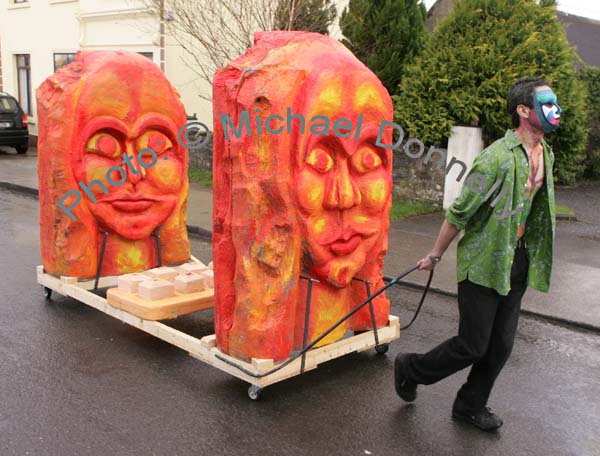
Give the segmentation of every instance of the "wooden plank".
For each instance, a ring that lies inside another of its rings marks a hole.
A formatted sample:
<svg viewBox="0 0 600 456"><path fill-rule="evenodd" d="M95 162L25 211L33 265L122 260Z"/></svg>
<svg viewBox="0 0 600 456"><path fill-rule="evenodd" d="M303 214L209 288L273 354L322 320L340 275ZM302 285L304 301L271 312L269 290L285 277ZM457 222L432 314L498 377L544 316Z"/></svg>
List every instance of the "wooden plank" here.
<svg viewBox="0 0 600 456"><path fill-rule="evenodd" d="M184 294L175 291L175 296L161 299L154 301L147 301L134 294L123 291L116 288L112 288L107 291L107 302L112 306L126 311L145 320L163 320L177 317L177 316L211 308L214 306L214 289L210 289L199 292Z"/></svg>
<svg viewBox="0 0 600 456"><path fill-rule="evenodd" d="M118 276L107 276L103 277L100 277L98 284L98 288L106 288L113 287L117 286ZM88 279L81 280L81 279L77 282L79 287L88 290L94 289L95 279L91 279L87 280Z"/></svg>
<svg viewBox="0 0 600 456"><path fill-rule="evenodd" d="M60 293L73 298L128 324L165 341L192 354L198 354L206 349L202 347L201 340L156 321L148 321L131 314L123 310L114 307L108 304L106 299L80 287L79 283L75 284L69 282L73 281L64 281L50 275L43 273L43 269L38 269L38 282Z"/></svg>

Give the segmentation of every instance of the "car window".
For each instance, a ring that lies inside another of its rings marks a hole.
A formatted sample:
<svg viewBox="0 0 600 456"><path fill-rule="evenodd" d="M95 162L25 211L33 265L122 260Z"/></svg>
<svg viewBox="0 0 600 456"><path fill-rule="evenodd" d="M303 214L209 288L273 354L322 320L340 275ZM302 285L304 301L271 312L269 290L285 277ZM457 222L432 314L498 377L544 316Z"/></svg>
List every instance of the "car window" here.
<svg viewBox="0 0 600 456"><path fill-rule="evenodd" d="M16 103L14 99L6 97L0 97L0 112L16 112L18 108Z"/></svg>

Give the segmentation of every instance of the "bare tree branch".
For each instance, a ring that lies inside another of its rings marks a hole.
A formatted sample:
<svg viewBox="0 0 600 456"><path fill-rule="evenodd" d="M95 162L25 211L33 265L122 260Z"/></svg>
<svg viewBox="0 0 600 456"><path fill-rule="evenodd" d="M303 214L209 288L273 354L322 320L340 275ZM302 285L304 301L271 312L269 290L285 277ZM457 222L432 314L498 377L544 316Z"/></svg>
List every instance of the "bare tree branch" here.
<svg viewBox="0 0 600 456"><path fill-rule="evenodd" d="M225 66L229 61L243 54L253 43L254 32L274 29L275 14L279 0L253 0L249 1L231 0L165 0L165 23L166 31L184 51L184 63L203 80L211 85L215 69ZM161 11L161 0L142 0L143 4L160 17ZM201 94L201 98L210 99Z"/></svg>
<svg viewBox="0 0 600 456"><path fill-rule="evenodd" d="M217 68L223 67L230 61L241 55L252 46L254 34L262 30L309 30L327 33L327 29L336 16L335 6L331 6L331 0L164 0L164 12L161 8L162 0L134 0L149 8L159 17L163 12L166 32L184 50L183 63L208 84L212 84L213 76ZM204 100L210 98L200 95Z"/></svg>

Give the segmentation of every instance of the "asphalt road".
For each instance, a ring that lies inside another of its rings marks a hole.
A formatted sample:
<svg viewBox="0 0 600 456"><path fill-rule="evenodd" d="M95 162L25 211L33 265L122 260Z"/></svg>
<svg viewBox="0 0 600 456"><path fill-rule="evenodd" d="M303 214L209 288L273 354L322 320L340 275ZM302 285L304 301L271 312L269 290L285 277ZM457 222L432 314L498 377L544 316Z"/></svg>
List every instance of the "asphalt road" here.
<svg viewBox="0 0 600 456"><path fill-rule="evenodd" d="M247 397L247 385L167 344L73 300L59 297L47 304L35 279L35 267L39 262L37 200L0 189L0 455L394 455L600 455L600 335L577 331L522 317L514 353L500 377L489 404L506 422L497 434L486 434L450 419L450 410L455 392L467 375L465 371L437 384L421 388L415 404L404 404L392 391L393 357L400 351L425 351L454 333L458 319L455 300L431 294L420 317L383 356L370 352L349 355L322 365L316 370L265 389L260 401L254 402ZM212 314L207 312L175 320L172 325L199 337L212 333ZM417 291L399 287L393 294L393 311L406 323L418 299ZM211 257L210 245L200 240L193 240L193 254L206 261Z"/></svg>

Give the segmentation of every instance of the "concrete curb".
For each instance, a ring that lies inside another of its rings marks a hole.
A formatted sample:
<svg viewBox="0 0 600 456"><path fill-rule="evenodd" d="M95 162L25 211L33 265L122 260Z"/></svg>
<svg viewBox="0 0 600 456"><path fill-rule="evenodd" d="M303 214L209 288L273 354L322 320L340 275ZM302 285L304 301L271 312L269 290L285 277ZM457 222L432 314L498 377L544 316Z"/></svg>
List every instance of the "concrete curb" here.
<svg viewBox="0 0 600 456"><path fill-rule="evenodd" d="M562 326L571 329L583 330L592 332L596 334L600 334L600 326L596 326L591 324L545 314L521 308L520 313L527 316L543 321L547 323ZM438 294L450 297L457 298L457 293L437 288L430 287L429 291ZM413 289L424 290L425 286L421 284L408 281L400 280L398 283ZM384 280L393 280L390 277L384 276Z"/></svg>
<svg viewBox="0 0 600 456"><path fill-rule="evenodd" d="M556 214L556 220L565 221L576 221L578 220L575 214L570 215L566 214Z"/></svg>
<svg viewBox="0 0 600 456"><path fill-rule="evenodd" d="M201 227L193 225L186 225L187 227L188 233L207 241L212 242L212 231L210 230L205 229Z"/></svg>
<svg viewBox="0 0 600 456"><path fill-rule="evenodd" d="M7 182L0 181L0 187L8 190L24 194L38 199L38 190L30 187L20 185ZM212 231L193 225L186 225L189 234L193 235L201 239L211 241L212 239Z"/></svg>
<svg viewBox="0 0 600 456"><path fill-rule="evenodd" d="M528 310L521 309L521 313L528 316L539 319L548 323L592 332L600 334L600 326L596 326L559 317L551 316ZM9 190L21 193L38 198L38 190L33 188L7 182L0 182L0 187ZM188 233L207 241L212 241L212 231L195 225L187 225ZM434 287L430 287L430 292L450 297L457 297L456 293ZM400 280L398 283L408 287L421 290L425 289L424 285L408 281ZM384 280L393 280L389 277L384 277Z"/></svg>
<svg viewBox="0 0 600 456"><path fill-rule="evenodd" d="M33 188L20 185L7 182L0 182L0 188L2 188L13 191L25 194L38 198L38 190Z"/></svg>

